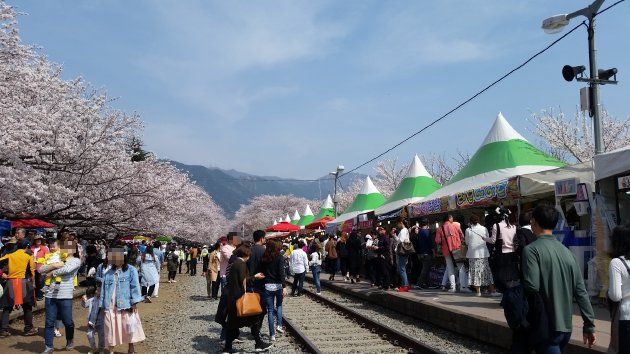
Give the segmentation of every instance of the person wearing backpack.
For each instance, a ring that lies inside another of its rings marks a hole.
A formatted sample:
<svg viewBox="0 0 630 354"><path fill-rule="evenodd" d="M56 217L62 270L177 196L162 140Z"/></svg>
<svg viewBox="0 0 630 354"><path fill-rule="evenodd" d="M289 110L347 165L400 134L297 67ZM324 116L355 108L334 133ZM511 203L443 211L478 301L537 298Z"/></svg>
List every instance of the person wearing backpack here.
<svg viewBox="0 0 630 354"><path fill-rule="evenodd" d="M609 286L608 293L609 301L614 302L616 311L612 312L611 329L611 340L608 352L623 353L630 353L630 225L617 226L613 231L612 240L614 254L609 266Z"/></svg>

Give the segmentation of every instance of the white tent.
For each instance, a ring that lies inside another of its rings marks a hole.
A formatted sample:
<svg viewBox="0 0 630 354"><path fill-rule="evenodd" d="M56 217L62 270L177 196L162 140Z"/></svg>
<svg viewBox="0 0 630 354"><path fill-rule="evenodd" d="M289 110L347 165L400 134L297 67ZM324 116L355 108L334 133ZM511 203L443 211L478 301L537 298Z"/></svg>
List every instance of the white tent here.
<svg viewBox="0 0 630 354"><path fill-rule="evenodd" d="M522 175L519 179L519 184L520 194L525 197L533 196L551 192L554 192L555 182L564 179L576 178L579 183L585 183L589 186L589 190L594 191L595 180L592 161L582 163L535 173Z"/></svg>
<svg viewBox="0 0 630 354"><path fill-rule="evenodd" d="M630 146L626 146L626 147L602 154L594 156L594 162L595 178L597 181L630 171Z"/></svg>

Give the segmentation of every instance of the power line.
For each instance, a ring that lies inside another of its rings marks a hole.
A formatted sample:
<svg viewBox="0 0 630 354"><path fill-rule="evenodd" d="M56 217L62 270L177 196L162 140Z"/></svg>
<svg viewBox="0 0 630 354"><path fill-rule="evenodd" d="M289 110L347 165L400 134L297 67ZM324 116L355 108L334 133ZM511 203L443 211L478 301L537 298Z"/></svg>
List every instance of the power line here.
<svg viewBox="0 0 630 354"><path fill-rule="evenodd" d="M604 12L621 3L625 1L626 0L620 0L603 9L596 14L596 16Z"/></svg>
<svg viewBox="0 0 630 354"><path fill-rule="evenodd" d="M508 72L459 104L438 118L434 120L419 130L377 155L363 163L343 173L339 176L340 178L361 168L371 163L395 149L424 131L428 129L475 99L487 91L491 88L528 64L534 59L544 53L559 42L568 36L583 25L586 26L585 21L583 21L561 36L552 42L543 49L531 56L525 61ZM600 12L607 11L608 7ZM608 8L616 5L615 3ZM621 0L617 3L624 1L626 0Z"/></svg>

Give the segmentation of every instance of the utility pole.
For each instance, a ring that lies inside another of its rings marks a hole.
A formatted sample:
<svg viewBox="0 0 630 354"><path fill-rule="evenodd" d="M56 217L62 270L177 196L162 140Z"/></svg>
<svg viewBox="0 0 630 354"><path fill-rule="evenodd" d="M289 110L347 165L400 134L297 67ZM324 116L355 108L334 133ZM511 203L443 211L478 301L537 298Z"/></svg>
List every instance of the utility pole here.
<svg viewBox="0 0 630 354"><path fill-rule="evenodd" d="M556 15L544 20L542 27L545 32L550 33L556 33L562 30L568 24L570 20L579 16L585 16L588 20L587 26L589 57L589 69L590 73L589 78L584 78L582 73L586 70L584 66L575 66L565 65L562 70L563 76L567 81L571 81L575 78L578 81L588 83L589 116L593 118L594 151L594 155L603 154L604 148L601 117L602 113L600 102L599 86L606 84L617 84L616 77L617 69L613 68L605 70L598 69L597 64L597 51L595 45L595 18L599 11L605 0L595 0L589 6L569 14Z"/></svg>
<svg viewBox="0 0 630 354"><path fill-rule="evenodd" d="M337 191L338 179L340 175L345 169L343 165L338 165L335 171L329 173L329 175L333 176L334 178L334 189L333 200L335 216L337 216L338 212L338 206Z"/></svg>

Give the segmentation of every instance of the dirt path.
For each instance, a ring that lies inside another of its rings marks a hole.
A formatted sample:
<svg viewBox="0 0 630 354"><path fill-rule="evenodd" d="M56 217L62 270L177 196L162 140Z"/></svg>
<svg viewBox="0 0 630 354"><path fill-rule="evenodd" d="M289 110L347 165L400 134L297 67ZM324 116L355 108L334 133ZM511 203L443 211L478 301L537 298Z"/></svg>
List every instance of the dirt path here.
<svg viewBox="0 0 630 354"><path fill-rule="evenodd" d="M178 283L167 283L165 271L163 272L158 297L153 299L151 304L140 303L138 307L147 340L136 345L136 353L218 353L222 348L220 340L220 326L213 321L218 301L210 301L206 296L206 285L205 278L199 275L194 277L185 274L177 275ZM39 336L25 337L20 334L24 324L20 321L16 321L11 324L13 336L0 339L0 353L40 353L44 348L44 321L45 317L43 313L35 316L34 323L39 329ZM55 352L64 353L87 353L90 348L86 337L87 321L87 311L81 307L80 300L74 302L73 315L75 326L75 351L65 351L65 337L55 339ZM287 336L278 338L270 353L290 353L301 352ZM249 340L249 330L244 328L243 335L244 343L234 346L245 352L253 352L254 346L253 340ZM127 347L120 346L116 348L116 353L127 353ZM268 331L266 317L262 331L265 338Z"/></svg>

